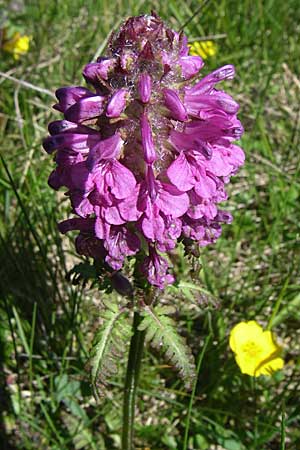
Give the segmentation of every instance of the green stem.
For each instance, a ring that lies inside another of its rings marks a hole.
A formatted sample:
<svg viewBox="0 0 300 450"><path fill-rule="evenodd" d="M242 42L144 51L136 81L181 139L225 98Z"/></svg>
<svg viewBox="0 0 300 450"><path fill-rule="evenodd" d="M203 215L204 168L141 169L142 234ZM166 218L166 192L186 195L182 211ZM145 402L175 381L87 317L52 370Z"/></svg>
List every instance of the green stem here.
<svg viewBox="0 0 300 450"><path fill-rule="evenodd" d="M133 437L134 427L135 405L136 393L140 370L145 336L145 331L138 331L138 326L141 321L139 313L135 312L133 322L133 334L131 338L128 361L124 393L123 416L122 447L122 450L133 450Z"/></svg>
<svg viewBox="0 0 300 450"><path fill-rule="evenodd" d="M187 450L188 446L188 439L189 435L190 421L193 404L194 398L195 396L197 383L200 370L203 358L210 340L212 336L211 332L206 338L204 345L199 355L197 365L196 371L196 375L193 386L189 404L188 409L185 428L184 439L183 450Z"/></svg>

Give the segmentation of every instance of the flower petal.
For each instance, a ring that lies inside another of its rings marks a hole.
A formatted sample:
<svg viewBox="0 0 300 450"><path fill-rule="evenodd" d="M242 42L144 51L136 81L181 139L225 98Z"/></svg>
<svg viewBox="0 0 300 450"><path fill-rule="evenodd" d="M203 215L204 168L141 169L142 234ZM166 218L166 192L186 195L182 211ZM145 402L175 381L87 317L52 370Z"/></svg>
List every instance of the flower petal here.
<svg viewBox="0 0 300 450"><path fill-rule="evenodd" d="M124 223L125 223L125 221L120 215L118 208L115 206L110 206L112 207L103 208L103 214L105 218L105 219L109 224L116 225L120 225Z"/></svg>
<svg viewBox="0 0 300 450"><path fill-rule="evenodd" d="M85 77L86 81L90 83L96 87L98 87L102 80L107 80L109 75L117 64L116 60L112 58L101 58L98 62L92 63L87 64L84 68L83 73L84 78Z"/></svg>
<svg viewBox="0 0 300 450"><path fill-rule="evenodd" d="M94 94L86 88L79 86L69 86L67 87L63 87L56 90L55 94L59 101L59 103L55 104L53 108L64 113L73 105L81 99L94 96Z"/></svg>
<svg viewBox="0 0 300 450"><path fill-rule="evenodd" d="M159 193L156 203L157 205L164 214L169 215L175 218L182 216L187 210L189 205L189 199L187 194L177 190L177 188L171 185L162 182L162 188Z"/></svg>
<svg viewBox="0 0 300 450"><path fill-rule="evenodd" d="M200 176L197 177L197 181L194 188L196 193L201 197L205 199L208 199L213 197L216 193L216 184L212 178L206 175L205 170L201 170L203 171L200 171Z"/></svg>
<svg viewBox="0 0 300 450"><path fill-rule="evenodd" d="M164 221L160 215L156 216L158 217L153 216L149 218L145 215L144 216L141 223L144 234L147 238L153 241L159 241L163 239L163 234L165 230L165 226Z"/></svg>
<svg viewBox="0 0 300 450"><path fill-rule="evenodd" d="M136 185L136 181L134 176L130 170L116 160L114 160L109 163L109 169L106 170L105 176L105 180L108 186L110 186L112 192L117 199L121 199L125 198L131 194L134 189Z"/></svg>
<svg viewBox="0 0 300 450"><path fill-rule="evenodd" d="M92 172L98 164L102 161L102 162L116 158L119 156L123 143L123 141L118 133L117 133L112 136L106 139L99 141L91 150L89 154L86 162L88 169Z"/></svg>
<svg viewBox="0 0 300 450"><path fill-rule="evenodd" d="M128 95L128 90L126 89L118 89L112 96L109 101L106 112L107 117L114 118L119 117L121 113L122 113L126 106L126 99Z"/></svg>
<svg viewBox="0 0 300 450"><path fill-rule="evenodd" d="M103 113L104 109L104 103L105 97L95 95L90 97L81 99L68 108L65 113L65 118L72 122L78 122L80 123L86 120L92 119L98 117Z"/></svg>
<svg viewBox="0 0 300 450"><path fill-rule="evenodd" d="M68 219L58 224L59 231L63 234L64 234L70 231L79 230L85 232L92 232L94 227L95 221L95 219L77 218L71 218L73 219Z"/></svg>
<svg viewBox="0 0 300 450"><path fill-rule="evenodd" d="M182 76L187 80L191 78L197 74L200 70L203 67L204 63L201 57L197 56L183 56L179 59L179 63L181 67L182 72Z"/></svg>
<svg viewBox="0 0 300 450"><path fill-rule="evenodd" d="M165 105L169 110L171 114L171 117L175 119L176 120L182 121L186 121L188 119L188 115L186 109L179 96L177 92L173 89L164 88L163 92Z"/></svg>
<svg viewBox="0 0 300 450"><path fill-rule="evenodd" d="M167 171L168 178L170 179L171 183L175 185L180 191L184 192L188 191L194 187L196 181L195 179L189 163L186 158L184 152L181 152L174 162L170 165Z"/></svg>

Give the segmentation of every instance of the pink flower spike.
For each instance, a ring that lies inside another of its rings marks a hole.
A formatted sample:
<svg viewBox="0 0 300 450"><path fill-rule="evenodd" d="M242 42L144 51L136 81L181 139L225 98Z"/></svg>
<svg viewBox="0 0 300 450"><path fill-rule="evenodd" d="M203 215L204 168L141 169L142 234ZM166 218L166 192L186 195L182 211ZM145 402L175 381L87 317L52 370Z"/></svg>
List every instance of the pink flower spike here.
<svg viewBox="0 0 300 450"><path fill-rule="evenodd" d="M200 71L204 64L200 57L189 55L187 36L170 28L154 13L128 18L109 38L106 56L84 66L83 75L90 87L78 86L62 87L55 92L58 100L54 108L62 114L61 120L56 120L49 125L49 135L42 143L47 153L53 154L56 167L47 181L54 190L64 188L74 217L60 225L61 233L77 229L76 249L79 254L101 260L113 270L125 269L129 273L138 273L133 269L144 258L143 272L149 283L162 289L175 280L169 271L167 255L174 250L179 242L186 244L186 237L202 247L215 242L221 234L223 224L231 223L231 215L219 209L219 203L227 200L226 186L244 162L245 155L235 142L243 134L243 128L237 116L239 105L232 97L222 90L217 89L219 82L234 78L234 66L228 64L203 77ZM132 258L138 252L138 259L127 263L126 258ZM144 254L147 244L149 248L148 257Z"/></svg>

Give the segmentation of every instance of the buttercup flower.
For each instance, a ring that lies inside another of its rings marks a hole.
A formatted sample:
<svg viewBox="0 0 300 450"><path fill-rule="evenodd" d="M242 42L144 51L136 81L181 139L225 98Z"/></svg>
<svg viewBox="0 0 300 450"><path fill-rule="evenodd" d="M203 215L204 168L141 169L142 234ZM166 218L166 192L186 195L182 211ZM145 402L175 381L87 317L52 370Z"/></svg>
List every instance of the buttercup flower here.
<svg viewBox="0 0 300 450"><path fill-rule="evenodd" d="M7 52L12 54L15 60L19 59L21 55L23 55L27 53L29 49L29 45L31 37L27 35L20 36L22 35L18 32L15 32L11 38L6 40L5 38L4 41L2 45L2 49Z"/></svg>
<svg viewBox="0 0 300 450"><path fill-rule="evenodd" d="M229 343L232 350L235 354L236 361L243 373L256 377L262 375L270 375L274 372L282 368L284 364L284 360L280 356L282 351L281 347L277 344L274 336L271 331L264 331L260 325L254 321L250 321L248 322L241 322L238 324L231 330Z"/></svg>
<svg viewBox="0 0 300 450"><path fill-rule="evenodd" d="M159 17L145 15L128 19L110 39L106 56L86 65L82 74L90 87L75 86L63 87L55 91L58 101L53 107L65 116L49 124L49 136L44 141L44 148L49 153L55 152L56 169L50 174L49 183L55 190L66 186L75 217L60 224L60 231L78 230L80 234L76 242L77 250L86 256L101 255L114 270L121 269L126 258L140 252L145 260L140 268L150 283L162 289L174 281L167 254L174 249L178 240L196 240L201 247L215 242L221 233L221 223L231 223L231 216L218 208L218 204L228 198L224 187L244 162L244 152L233 142L242 136L243 128L236 116L239 106L226 92L217 89L218 83L234 78L234 66L226 65L203 77L199 73L203 65L202 57L189 55L186 37L166 27Z"/></svg>
<svg viewBox="0 0 300 450"><path fill-rule="evenodd" d="M217 53L217 47L215 43L212 41L209 40L205 41L196 41L191 44L190 43L189 49L190 47L190 54L195 56L199 56L203 59L206 59L213 56Z"/></svg>

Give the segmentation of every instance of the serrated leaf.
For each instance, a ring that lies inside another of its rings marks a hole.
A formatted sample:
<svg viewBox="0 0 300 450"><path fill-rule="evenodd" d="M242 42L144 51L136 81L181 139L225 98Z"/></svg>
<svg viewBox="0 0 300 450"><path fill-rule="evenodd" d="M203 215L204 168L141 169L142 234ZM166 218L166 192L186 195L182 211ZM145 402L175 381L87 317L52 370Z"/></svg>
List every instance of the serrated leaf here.
<svg viewBox="0 0 300 450"><path fill-rule="evenodd" d="M166 358L171 364L179 370L179 375L184 379L186 387L190 388L192 381L195 376L195 368L194 359L189 348L186 343L183 337L178 334L175 322L168 316L165 314L175 310L166 306L153 308L146 305L142 313L143 319L139 326L139 330L146 332L145 338L147 342L150 342L153 347L163 351Z"/></svg>
<svg viewBox="0 0 300 450"><path fill-rule="evenodd" d="M125 349L127 343L131 334L131 328L126 319L126 311L111 301L104 302L106 309L101 313L102 321L102 325L96 334L94 339L90 357L91 371L91 380L95 396L98 400L107 384L107 379L111 376L116 374L118 369L118 362Z"/></svg>
<svg viewBox="0 0 300 450"><path fill-rule="evenodd" d="M70 414L62 413L62 419L72 439L73 444L75 450L87 449L94 450L102 450L106 449L104 441L102 437L99 433L93 433L86 423L81 420L80 417L77 417Z"/></svg>

